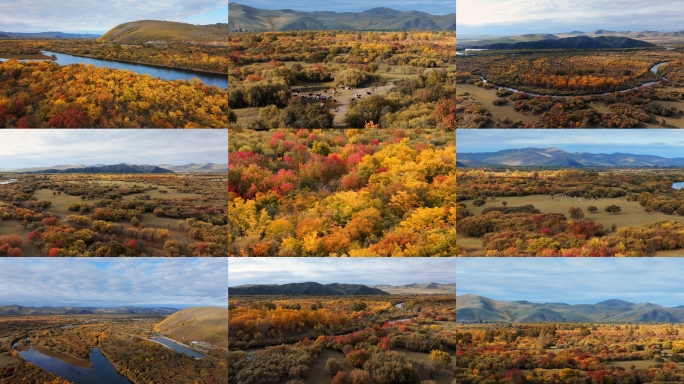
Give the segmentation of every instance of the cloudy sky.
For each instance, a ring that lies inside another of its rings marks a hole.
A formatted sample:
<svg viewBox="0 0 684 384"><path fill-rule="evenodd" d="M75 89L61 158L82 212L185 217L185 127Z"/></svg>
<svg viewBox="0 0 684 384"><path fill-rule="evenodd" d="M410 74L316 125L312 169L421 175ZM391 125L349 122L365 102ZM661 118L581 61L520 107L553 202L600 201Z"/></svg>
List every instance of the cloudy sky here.
<svg viewBox="0 0 684 384"><path fill-rule="evenodd" d="M550 302L563 302L569 304L592 304L609 299L618 299L636 303L647 302L671 307L684 305L684 280L680 279L684 271L684 259L679 258L509 258L459 258L457 262L457 296L469 293L504 301L525 300L541 303Z"/></svg>
<svg viewBox="0 0 684 384"><path fill-rule="evenodd" d="M135 164L165 164L178 165L208 162L227 164L228 130L131 130L127 129L59 130L20 130L0 130L0 142L2 146L0 153L0 170L68 164L81 164L85 165L130 163Z"/></svg>
<svg viewBox="0 0 684 384"><path fill-rule="evenodd" d="M33 32L56 31L82 33L104 33L121 23L142 20L163 20L200 24L227 23L228 6L226 0L80 0L58 1L33 0L0 1L0 31L13 32Z"/></svg>
<svg viewBox="0 0 684 384"><path fill-rule="evenodd" d="M317 0L300 0L289 2L284 2L280 0L238 0L237 3L257 8L274 10L287 9L310 12L315 11L352 12L360 12L379 7L385 7L401 11L408 11L415 10L435 15L439 15L452 14L456 12L454 0L394 0L390 1L374 0L352 0L332 2L328 2Z"/></svg>
<svg viewBox="0 0 684 384"><path fill-rule="evenodd" d="M575 0L571 1L563 0L457 0L457 33L466 35L471 34L512 34L569 32L577 30L585 32L601 29L621 31L640 31L644 30L677 31L684 29L682 22L682 14L684 10L684 0Z"/></svg>
<svg viewBox="0 0 684 384"><path fill-rule="evenodd" d="M457 153L486 152L493 152L506 149L519 149L531 147L538 148L548 148L555 147L570 152L607 153L621 152L634 154L653 155L670 158L679 157L684 157L684 132L677 130L658 130L640 129L622 130L600 129L563 130L555 129L535 129L531 130L511 129L494 129L490 130L457 130Z"/></svg>
<svg viewBox="0 0 684 384"><path fill-rule="evenodd" d="M445 284L451 284L455 282L456 266L455 258L229 258L229 286L236 286L248 284L279 284L309 282L317 282L322 284L339 283L373 285L385 284L394 285L403 285L413 283L426 283L433 282Z"/></svg>
<svg viewBox="0 0 684 384"><path fill-rule="evenodd" d="M198 306L227 306L227 259L221 258L0 258L0 271L5 271L0 296L0 305L14 304L28 306L101 306L105 307L128 306L165 306L179 308Z"/></svg>

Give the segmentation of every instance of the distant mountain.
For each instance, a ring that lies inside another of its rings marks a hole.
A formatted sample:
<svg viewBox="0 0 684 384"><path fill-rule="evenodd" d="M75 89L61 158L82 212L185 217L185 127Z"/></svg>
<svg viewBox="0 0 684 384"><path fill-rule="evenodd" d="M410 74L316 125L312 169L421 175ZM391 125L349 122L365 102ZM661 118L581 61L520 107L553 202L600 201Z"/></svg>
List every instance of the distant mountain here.
<svg viewBox="0 0 684 384"><path fill-rule="evenodd" d="M511 149L494 152L476 153L458 152L458 162L466 166L539 166L562 167L585 167L589 166L600 167L684 167L684 158L667 158L650 155L638 155L623 153L603 154L581 153L570 153L557 148L526 148L522 149Z"/></svg>
<svg viewBox="0 0 684 384"><path fill-rule="evenodd" d="M295 11L290 9L272 10L259 9L230 1L229 6L229 29L234 30L277 30L281 31L292 30L430 30L455 31L456 27L455 13L444 15L433 15L418 11L400 11L383 7L375 8L362 12L337 12L327 11L307 12Z"/></svg>
<svg viewBox="0 0 684 384"><path fill-rule="evenodd" d="M499 301L471 294L466 294L456 297L457 309L457 321L473 322L488 321L501 321L525 323L534 322L656 322L667 323L684 322L684 310L682 306L671 308L649 303L633 303L615 299L603 301L595 304L584 304L570 305L563 303L532 303L528 301Z"/></svg>
<svg viewBox="0 0 684 384"><path fill-rule="evenodd" d="M193 163L181 165L160 164L156 165L141 165L123 164L124 166L136 167L144 171L143 173L168 173L167 171L179 173L227 173L228 168L227 164L217 164L208 162L206 163ZM68 164L66 165L58 165L42 167L37 167L13 169L0 169L0 171L5 171L21 173L58 173L62 172L67 173L97 173L89 170L102 168L109 169L114 169L122 164L112 165L100 164L87 165L79 164ZM131 168L130 172L120 172L115 170L110 172L121 173L140 173ZM165 170L161 172L151 172L145 170L153 170L157 168Z"/></svg>
<svg viewBox="0 0 684 384"><path fill-rule="evenodd" d="M131 44L151 43L156 44L167 44L173 42L184 42L198 44L222 46L228 44L228 29L226 24L199 25L176 22L153 20L141 20L121 24L116 26L101 36L100 40L102 41Z"/></svg>
<svg viewBox="0 0 684 384"><path fill-rule="evenodd" d="M591 37L583 36L570 37L555 39L548 39L533 41L510 43L498 43L474 46L477 49L577 49L599 49L622 48L631 48L654 47L655 44L626 37L612 36L605 36Z"/></svg>
<svg viewBox="0 0 684 384"><path fill-rule="evenodd" d="M294 283L279 285L253 285L229 287L229 295L325 295L387 295L388 293L379 289L357 284L346 284L334 283L325 285L314 282L307 282L305 283Z"/></svg>
<svg viewBox="0 0 684 384"><path fill-rule="evenodd" d="M33 171L23 172L22 173L32 174L47 173L174 173L173 171L156 166L150 165L138 165L121 163L121 164L98 166L86 166L73 168L61 169L52 168Z"/></svg>
<svg viewBox="0 0 684 384"><path fill-rule="evenodd" d="M91 38L95 39L100 37L100 34L89 34L67 33L56 31L31 33L15 32L6 32L0 31L0 38L21 38L44 39L70 39Z"/></svg>
<svg viewBox="0 0 684 384"><path fill-rule="evenodd" d="M126 306L113 308L91 307L73 307L69 306L53 307L48 306L36 307L13 305L0 306L0 315L38 315L61 314L167 314L176 312L179 309L162 307L154 308L147 308L131 306Z"/></svg>
<svg viewBox="0 0 684 384"><path fill-rule="evenodd" d="M195 307L193 308L186 308L174 313L155 326L155 331L179 341L184 341L188 343L191 341L198 341L207 342L217 346L228 348L228 307Z"/></svg>
<svg viewBox="0 0 684 384"><path fill-rule="evenodd" d="M454 294L456 290L456 283L450 284L443 284L431 282L422 284L416 283L399 286L385 285L379 285L371 286L371 288L375 288L391 294Z"/></svg>
<svg viewBox="0 0 684 384"><path fill-rule="evenodd" d="M228 173L228 164L202 163L198 164L192 163L191 164L181 165L177 165L161 164L157 165L162 168L170 170L174 172L181 173Z"/></svg>

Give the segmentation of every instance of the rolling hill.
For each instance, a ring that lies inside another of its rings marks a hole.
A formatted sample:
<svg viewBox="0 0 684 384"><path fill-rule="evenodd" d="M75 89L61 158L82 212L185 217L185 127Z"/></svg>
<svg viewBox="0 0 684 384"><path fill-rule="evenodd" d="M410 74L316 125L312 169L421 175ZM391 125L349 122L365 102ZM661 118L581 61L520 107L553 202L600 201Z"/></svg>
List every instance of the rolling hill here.
<svg viewBox="0 0 684 384"><path fill-rule="evenodd" d="M494 152L476 153L458 152L458 162L465 166L538 166L561 167L585 167L589 166L598 167L684 167L684 158L667 158L650 155L638 155L623 153L604 154L576 153L567 152L557 148L526 148L522 149L511 149Z"/></svg>
<svg viewBox="0 0 684 384"><path fill-rule="evenodd" d="M375 288L391 294L451 294L455 293L456 287L456 283L450 284L443 284L431 282L422 284L416 283L399 286L385 285L379 285L371 286L371 288Z"/></svg>
<svg viewBox="0 0 684 384"><path fill-rule="evenodd" d="M198 164L192 163L191 164L179 165L161 164L157 166L174 172L181 173L228 173L228 164L202 163Z"/></svg>
<svg viewBox="0 0 684 384"><path fill-rule="evenodd" d="M87 166L72 168L61 169L51 168L32 171L20 172L23 173L31 174L52 173L174 173L173 171L156 166L150 165L139 165L120 163L122 164L95 166Z"/></svg>
<svg viewBox="0 0 684 384"><path fill-rule="evenodd" d="M111 308L95 307L74 307L70 306L50 307L49 306L37 307L13 305L0 306L0 315L40 315L63 314L169 314L178 311L178 309L161 307L155 308L150 308L127 306Z"/></svg>
<svg viewBox="0 0 684 384"><path fill-rule="evenodd" d="M672 308L650 303L635 303L614 299L604 301L594 304L581 304L571 305L563 303L534 303L527 301L499 301L471 294L465 294L457 297L457 320L468 322L491 321L501 321L525 323L534 322L661 322L665 323L684 322L684 308L678 307Z"/></svg>
<svg viewBox="0 0 684 384"><path fill-rule="evenodd" d="M655 47L655 44L627 37L615 36L603 36L591 37L582 35L582 36L559 38L549 38L533 41L523 41L507 43L495 43L483 45L476 45L472 48L481 49L502 49L506 50L513 49L600 49L623 48L634 48Z"/></svg>
<svg viewBox="0 0 684 384"><path fill-rule="evenodd" d="M357 284L346 284L334 283L325 285L314 282L307 282L305 283L294 283L279 285L249 285L229 287L229 295L325 295L333 296L337 295L387 295L389 293L379 289Z"/></svg>
<svg viewBox="0 0 684 384"><path fill-rule="evenodd" d="M433 15L418 11L399 11L385 7L375 8L362 12L334 12L330 11L314 12L302 12L289 9L273 10L260 9L232 2L229 5L229 29L234 30L276 30L280 31L297 30L428 30L455 31L456 27L455 13L444 15Z"/></svg>
<svg viewBox="0 0 684 384"><path fill-rule="evenodd" d="M166 43L179 42L208 45L224 46L228 44L228 30L226 24L198 25L176 22L153 20L142 20L138 21L129 22L118 25L100 37L101 41L129 44L138 44L150 42Z"/></svg>
<svg viewBox="0 0 684 384"><path fill-rule="evenodd" d="M228 347L228 311L227 307L215 307L199 307L182 309L174 313L155 326L155 331L170 338L183 342L199 341L206 342L219 347Z"/></svg>

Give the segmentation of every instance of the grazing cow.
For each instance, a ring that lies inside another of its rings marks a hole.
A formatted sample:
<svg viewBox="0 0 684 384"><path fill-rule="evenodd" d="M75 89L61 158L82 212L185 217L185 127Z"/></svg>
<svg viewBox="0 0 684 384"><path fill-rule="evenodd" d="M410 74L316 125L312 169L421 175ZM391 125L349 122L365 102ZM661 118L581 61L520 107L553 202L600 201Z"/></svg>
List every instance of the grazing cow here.
<svg viewBox="0 0 684 384"><path fill-rule="evenodd" d="M311 96L309 97L313 96L313 93L309 93L308 96Z"/></svg>
<svg viewBox="0 0 684 384"><path fill-rule="evenodd" d="M366 93L367 95L371 95L372 93L367 91Z"/></svg>
<svg viewBox="0 0 684 384"><path fill-rule="evenodd" d="M322 108L324 105L324 103L321 102L320 105Z"/></svg>
<svg viewBox="0 0 684 384"><path fill-rule="evenodd" d="M332 99L333 103L337 103L338 101L334 99L333 100Z"/></svg>
<svg viewBox="0 0 684 384"><path fill-rule="evenodd" d="M334 108L335 113L336 112L339 112L339 108Z"/></svg>

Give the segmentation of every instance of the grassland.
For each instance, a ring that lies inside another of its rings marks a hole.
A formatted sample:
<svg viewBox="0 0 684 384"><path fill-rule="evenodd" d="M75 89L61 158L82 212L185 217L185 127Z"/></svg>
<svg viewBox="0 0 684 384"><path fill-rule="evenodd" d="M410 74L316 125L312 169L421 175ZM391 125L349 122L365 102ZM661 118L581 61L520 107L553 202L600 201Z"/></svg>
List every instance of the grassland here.
<svg viewBox="0 0 684 384"><path fill-rule="evenodd" d="M54 255L74 253L81 256L98 252L98 245L118 241L130 243L134 239L135 253L159 256L198 253L216 256L227 253L221 250L221 243L226 241L225 217L227 195L225 191L226 176L219 174L180 174L120 175L102 174L73 175L56 174L48 176L17 175L18 182L0 186L0 200L5 212L0 221L0 235L18 235L21 239L20 249L25 256L45 255L56 246L63 251L53 250ZM45 241L51 231L57 231L59 227L82 232L95 228L95 223L103 219L112 224L100 228L100 239L90 237L85 247L73 247L67 239L59 240L59 245L53 241ZM29 209L30 201L42 201L41 208L31 211L35 214L31 220L22 219L9 211L16 208ZM115 254L127 251L106 245L102 252ZM41 221L45 218L56 219L56 225L45 227ZM114 213L118 208L120 215L108 216L107 211ZM195 245L205 244L199 252Z"/></svg>
<svg viewBox="0 0 684 384"><path fill-rule="evenodd" d="M200 307L196 308L187 308L179 311L170 316L156 326L155 330L160 333L182 342L187 343L191 341L201 341L219 347L228 348L228 312L227 308L215 307Z"/></svg>

